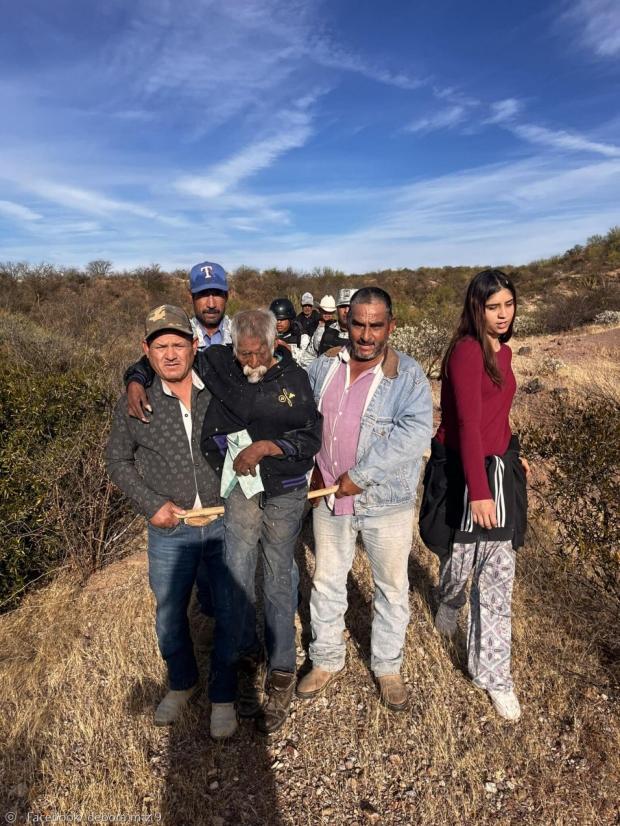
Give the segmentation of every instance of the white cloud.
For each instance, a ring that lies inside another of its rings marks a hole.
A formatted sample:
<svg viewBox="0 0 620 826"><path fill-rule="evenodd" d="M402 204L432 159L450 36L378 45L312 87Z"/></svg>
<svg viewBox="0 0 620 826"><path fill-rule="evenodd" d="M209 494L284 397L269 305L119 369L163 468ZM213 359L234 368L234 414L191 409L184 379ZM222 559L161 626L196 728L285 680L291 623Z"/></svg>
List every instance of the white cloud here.
<svg viewBox="0 0 620 826"><path fill-rule="evenodd" d="M483 121L487 124L495 124L504 123L513 119L522 109L522 102L514 98L507 98L502 100L494 102L490 105L491 113L490 117Z"/></svg>
<svg viewBox="0 0 620 826"><path fill-rule="evenodd" d="M21 221L31 222L40 220L43 217L38 213L29 208L11 201L4 200L0 200L0 214Z"/></svg>
<svg viewBox="0 0 620 826"><path fill-rule="evenodd" d="M578 27L580 39L584 46L592 50L601 57L615 57L620 55L620 3L616 0L575 0L566 16L570 20Z"/></svg>
<svg viewBox="0 0 620 826"><path fill-rule="evenodd" d="M423 132L427 132L451 128L462 122L466 114L465 107L457 105L435 113L427 117L423 117L414 121L405 127L405 131L414 133Z"/></svg>
<svg viewBox="0 0 620 826"><path fill-rule="evenodd" d="M540 144L567 151L595 153L607 157L620 157L620 147L610 144L594 141L577 134L560 130L556 131L535 125L527 124L510 126L510 129L519 137L531 143Z"/></svg>
<svg viewBox="0 0 620 826"><path fill-rule="evenodd" d="M405 90L414 90L428 83L427 79L413 77L403 72L394 72L365 60L360 57L349 52L339 45L326 40L316 40L310 45L305 47L307 54L321 66L357 73L371 80Z"/></svg>
<svg viewBox="0 0 620 826"><path fill-rule="evenodd" d="M302 269L311 269L316 266L332 266L348 272L359 272L390 267L457 264L522 263L562 251L578 241L618 223L617 192L620 188L620 161L611 159L568 167L557 159L533 158L525 161L493 165L443 176L395 188L377 190L371 203L385 205L350 233L307 237L296 233L261 238L242 254L243 262L263 267L289 265ZM232 247L226 252L230 267L242 262L238 249ZM353 189L350 194L352 206L357 202ZM323 196L329 201L330 192Z"/></svg>
<svg viewBox="0 0 620 826"><path fill-rule="evenodd" d="M275 163L282 155L305 144L312 132L310 115L304 111L297 110L282 113L278 130L275 134L252 143L228 159L212 167L204 175L183 176L174 184L179 191L209 199L214 199L235 189L240 182Z"/></svg>

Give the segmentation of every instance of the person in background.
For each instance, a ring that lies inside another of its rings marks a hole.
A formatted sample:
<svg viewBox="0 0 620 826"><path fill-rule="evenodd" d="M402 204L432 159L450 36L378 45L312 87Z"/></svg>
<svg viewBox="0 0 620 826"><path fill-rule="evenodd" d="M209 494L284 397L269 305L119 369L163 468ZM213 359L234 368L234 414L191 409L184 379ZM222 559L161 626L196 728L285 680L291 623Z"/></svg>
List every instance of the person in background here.
<svg viewBox="0 0 620 826"><path fill-rule="evenodd" d="M198 343L188 316L181 308L162 304L147 315L143 349L155 376L146 394L152 410L148 421L129 417L127 396L123 395L116 406L106 453L107 470L112 480L147 519L149 580L156 602L156 629L159 648L168 669L169 690L156 709L154 719L156 726L174 723L198 687L198 670L192 644L187 612L198 569L202 565L213 588L215 624L209 691L212 703L211 734L216 739L229 737L236 728L234 705L236 690L236 656L231 638L232 580L223 563L224 519L203 518L186 525L180 519L187 509L216 506L221 503L219 478L202 454L200 448L201 428L211 395L193 369ZM198 580L199 602L201 598L201 584Z"/></svg>
<svg viewBox="0 0 620 826"><path fill-rule="evenodd" d="M198 340L198 349L203 350L214 344L231 344L230 319L225 314L228 295L228 285L226 273L220 264L204 261L193 266L190 272L189 289L191 295L194 313L191 323Z"/></svg>
<svg viewBox="0 0 620 826"><path fill-rule="evenodd" d="M310 337L304 332L296 319L294 307L291 301L287 298L276 298L271 304L269 309L274 315L276 319L277 335L277 342L289 349L294 361L299 364L303 353L310 343Z"/></svg>
<svg viewBox="0 0 620 826"><path fill-rule="evenodd" d="M204 261L193 266L190 271L189 289L192 300L194 315L190 320L198 342L198 351L202 352L214 344L231 344L230 319L225 314L228 296L228 285L226 272L220 264ZM214 613L211 585L204 567L200 565L196 579L203 584L200 589L201 597L201 607L205 616L213 617Z"/></svg>
<svg viewBox="0 0 620 826"><path fill-rule="evenodd" d="M441 365L441 423L432 444L431 456L425 473L423 502L420 512L421 539L440 556L439 604L434 626L443 636L452 637L456 634L458 611L465 604L467 579L473 572L467 641L468 669L475 685L487 692L498 715L514 722L521 714L511 675L511 605L515 568L515 550L523 544L527 514L526 479L530 465L519 454L519 439L511 433L509 415L516 387L507 341L512 337L517 301L514 285L501 270L486 270L477 274L468 286L461 318Z"/></svg>
<svg viewBox="0 0 620 826"><path fill-rule="evenodd" d="M429 383L417 361L390 348L388 340L395 327L390 294L375 286L360 289L352 298L348 319L349 339L341 349L333 348L310 364L308 374L317 404L324 417L322 446L316 461L324 486L339 485L335 497L321 503L313 511L316 562L310 601L312 636L309 653L314 668L298 683L297 695L304 700L318 697L345 667L344 615L347 609L347 578L353 562L358 532L361 536L371 565L374 588L371 645L371 668L378 683L381 701L390 709L398 712L407 706L407 691L400 672L409 613L408 561L412 543L415 498L422 457L430 442L432 427L432 401Z"/></svg>
<svg viewBox="0 0 620 826"><path fill-rule="evenodd" d="M319 353L321 340L327 326L334 321L334 317L336 310L336 303L332 295L324 295L319 304L319 321L310 343L306 349L302 363L305 367L318 357Z"/></svg>
<svg viewBox="0 0 620 826"><path fill-rule="evenodd" d="M319 313L314 307L314 300L311 293L305 292L301 298L301 302L302 308L301 312L297 315L296 320L301 328L303 333L307 334L311 339L319 323Z"/></svg>
<svg viewBox="0 0 620 826"><path fill-rule="evenodd" d="M339 292L336 306L337 320L333 322L326 324L320 343L319 350L319 355L321 355L333 347L341 347L347 342L349 337L347 323L347 318L351 300L356 291L355 289L347 288L342 288Z"/></svg>

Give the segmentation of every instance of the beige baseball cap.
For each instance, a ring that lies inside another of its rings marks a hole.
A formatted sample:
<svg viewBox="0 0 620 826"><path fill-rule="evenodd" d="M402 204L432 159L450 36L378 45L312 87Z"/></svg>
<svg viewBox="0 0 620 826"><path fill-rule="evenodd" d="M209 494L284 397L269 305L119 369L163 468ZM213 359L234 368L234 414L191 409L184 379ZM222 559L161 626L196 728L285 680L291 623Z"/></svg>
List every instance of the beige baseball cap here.
<svg viewBox="0 0 620 826"><path fill-rule="evenodd" d="M147 341L156 333L164 331L175 332L194 339L194 332L188 315L182 308L172 305L165 304L152 309L146 317L145 326L145 338Z"/></svg>

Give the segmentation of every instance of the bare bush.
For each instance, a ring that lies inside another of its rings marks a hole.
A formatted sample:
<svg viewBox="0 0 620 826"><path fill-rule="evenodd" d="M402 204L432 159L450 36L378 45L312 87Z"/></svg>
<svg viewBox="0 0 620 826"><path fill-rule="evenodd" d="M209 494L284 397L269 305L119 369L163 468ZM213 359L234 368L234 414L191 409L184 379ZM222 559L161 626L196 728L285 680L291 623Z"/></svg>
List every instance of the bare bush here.
<svg viewBox="0 0 620 826"><path fill-rule="evenodd" d="M428 319L424 319L415 326L410 325L396 328L389 341L393 347L415 358L420 364L428 377L436 372L450 339L452 332L450 328L436 324Z"/></svg>
<svg viewBox="0 0 620 826"><path fill-rule="evenodd" d="M567 398L563 395L549 395L544 416L532 421L523 434L524 450L531 459L540 463L542 469L536 488L535 507L552 515L556 529L556 553L576 559L590 580L620 598L620 402L617 395L602 389L592 388Z"/></svg>

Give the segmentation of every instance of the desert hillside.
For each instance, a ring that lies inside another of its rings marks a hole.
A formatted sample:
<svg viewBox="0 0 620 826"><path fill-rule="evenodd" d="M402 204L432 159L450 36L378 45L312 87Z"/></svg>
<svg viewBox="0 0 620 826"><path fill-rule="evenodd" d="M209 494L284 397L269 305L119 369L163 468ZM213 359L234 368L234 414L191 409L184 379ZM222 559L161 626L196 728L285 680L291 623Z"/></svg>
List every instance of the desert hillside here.
<svg viewBox="0 0 620 826"><path fill-rule="evenodd" d="M519 390L513 419L524 436L534 466L531 527L526 546L519 554L514 607L514 677L524 714L518 725L502 722L466 677L462 634L453 648L439 638L432 625L437 562L416 540L410 557L410 623L404 669L412 700L408 712L393 715L379 705L369 670L370 576L364 554L358 553L349 584L347 676L314 704L296 700L290 720L273 740L262 739L247 722L229 743L215 745L208 737L209 703L202 692L180 724L166 731L152 726L152 712L166 685L156 646L152 599L147 583L144 535L135 533L127 557L101 568L84 582L74 566L57 574L50 584L28 593L16 609L0 617L0 762L0 793L7 822L31 823L33 816L99 818L106 821L187 824L388 824L547 824L583 826L618 823L618 783L620 779L620 638L618 630L617 544L602 564L595 535L572 546L558 532L558 513L571 525L562 494L576 482L589 509L618 488L617 465L608 464L609 488L599 488L586 467L575 467L573 440L592 433L583 448L596 455L596 439L616 438L603 462L618 452L620 326L589 326L566 332L516 338L512 343ZM304 596L299 624L298 664L303 668L308 628L307 603L313 562L311 529L307 522L298 549ZM196 614L193 618L203 674L208 668L211 624ZM557 415L567 416L560 433L548 433L547 424ZM552 468L564 474L560 488L554 486ZM575 501L572 516L579 518L581 504ZM553 457L544 453L555 438Z"/></svg>

